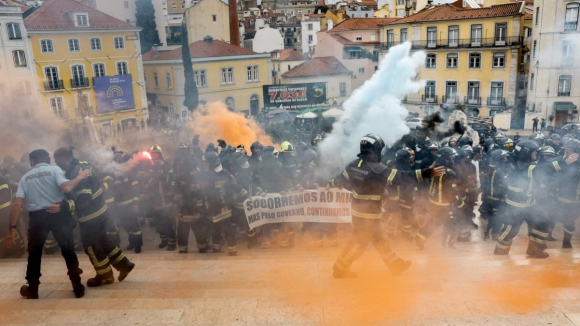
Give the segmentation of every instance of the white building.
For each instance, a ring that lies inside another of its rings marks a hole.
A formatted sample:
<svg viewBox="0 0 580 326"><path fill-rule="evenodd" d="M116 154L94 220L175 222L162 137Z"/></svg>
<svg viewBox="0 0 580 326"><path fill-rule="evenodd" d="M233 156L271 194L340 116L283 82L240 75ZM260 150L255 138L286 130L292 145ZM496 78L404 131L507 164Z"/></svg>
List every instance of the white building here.
<svg viewBox="0 0 580 326"><path fill-rule="evenodd" d="M302 37L302 50L301 48L302 53L305 53L313 51L315 46L317 43L317 32L319 32L321 28L320 19L305 19L301 21Z"/></svg>
<svg viewBox="0 0 580 326"><path fill-rule="evenodd" d="M527 107L525 122L525 129L531 129L533 117L543 118L547 120L549 125L557 126L562 123L572 121L578 121L578 106L580 106L580 56L575 53L575 48L580 45L579 22L580 0L536 0L534 3L533 34L528 88Z"/></svg>
<svg viewBox="0 0 580 326"><path fill-rule="evenodd" d="M35 71L36 67L34 63L28 36L27 31L24 25L22 11L20 6L9 6L5 1L0 1L0 101L4 104L9 103L10 99L19 101L22 105L22 99L30 99L38 101L38 92Z"/></svg>

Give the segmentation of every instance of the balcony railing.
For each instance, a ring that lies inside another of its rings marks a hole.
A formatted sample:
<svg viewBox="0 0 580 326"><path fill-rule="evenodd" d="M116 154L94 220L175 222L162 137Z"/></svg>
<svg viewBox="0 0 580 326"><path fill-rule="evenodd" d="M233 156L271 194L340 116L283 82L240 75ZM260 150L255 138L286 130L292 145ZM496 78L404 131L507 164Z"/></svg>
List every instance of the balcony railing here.
<svg viewBox="0 0 580 326"><path fill-rule="evenodd" d="M487 101L487 105L490 106L505 106L505 98L489 97L488 97Z"/></svg>
<svg viewBox="0 0 580 326"><path fill-rule="evenodd" d="M68 111L66 110L53 110L54 115L58 118L62 119L66 119L65 120L69 118L68 115Z"/></svg>
<svg viewBox="0 0 580 326"><path fill-rule="evenodd" d="M427 95L422 95L421 101L424 103L438 103L438 96L436 95L431 95L425 96Z"/></svg>
<svg viewBox="0 0 580 326"><path fill-rule="evenodd" d="M571 21L569 22L565 22L564 29L564 31L577 31L578 27L578 21Z"/></svg>
<svg viewBox="0 0 580 326"><path fill-rule="evenodd" d="M557 96L562 97L569 97L571 93L570 91L566 91L562 92L558 91Z"/></svg>
<svg viewBox="0 0 580 326"><path fill-rule="evenodd" d="M481 97L465 96L464 99L464 104L467 105L481 105Z"/></svg>
<svg viewBox="0 0 580 326"><path fill-rule="evenodd" d="M458 104L459 102L459 98L456 96L443 96L442 99L442 103L447 104Z"/></svg>
<svg viewBox="0 0 580 326"><path fill-rule="evenodd" d="M83 88L88 87L90 86L88 78L75 78L70 80L71 84L71 88Z"/></svg>
<svg viewBox="0 0 580 326"><path fill-rule="evenodd" d="M523 45L523 37L517 36L513 37L497 38L493 37L489 38L453 39L424 40L412 41L412 49L451 49L456 48L460 49L469 48L510 47ZM386 50L401 43L402 42L381 42L381 49Z"/></svg>
<svg viewBox="0 0 580 326"><path fill-rule="evenodd" d="M50 81L45 81L44 84L45 91L50 91L63 90L64 88L63 84L63 80L48 80Z"/></svg>

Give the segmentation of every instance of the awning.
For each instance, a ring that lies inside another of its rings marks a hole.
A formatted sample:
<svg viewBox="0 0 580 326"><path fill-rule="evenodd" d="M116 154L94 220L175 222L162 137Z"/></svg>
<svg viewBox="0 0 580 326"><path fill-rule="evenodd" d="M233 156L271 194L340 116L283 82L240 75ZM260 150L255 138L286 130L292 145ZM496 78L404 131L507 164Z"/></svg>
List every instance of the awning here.
<svg viewBox="0 0 580 326"><path fill-rule="evenodd" d="M577 107L574 103L570 102L555 102L554 105L554 110L557 111L569 111L576 110L577 108Z"/></svg>
<svg viewBox="0 0 580 326"><path fill-rule="evenodd" d="M348 46L350 47L345 47L345 50L350 52L361 51L362 51L362 48L358 46Z"/></svg>

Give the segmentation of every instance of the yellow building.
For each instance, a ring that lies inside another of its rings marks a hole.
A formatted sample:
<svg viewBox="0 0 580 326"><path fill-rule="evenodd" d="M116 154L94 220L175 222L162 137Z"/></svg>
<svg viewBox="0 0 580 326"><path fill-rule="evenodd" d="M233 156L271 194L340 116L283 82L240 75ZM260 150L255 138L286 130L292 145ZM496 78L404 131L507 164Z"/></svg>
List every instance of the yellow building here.
<svg viewBox="0 0 580 326"><path fill-rule="evenodd" d="M420 71L418 78L426 81L426 87L418 94L408 94L407 99L409 109L423 111L426 115L441 107L451 107L458 104L467 105L468 113L485 117L495 114L496 112L514 108L517 102L518 72L523 45L523 3L509 3L485 8L473 9L463 8L448 4L435 6L383 26L381 32L382 49L386 51L391 47L406 41L411 41L413 51L426 51L426 60Z"/></svg>
<svg viewBox="0 0 580 326"><path fill-rule="evenodd" d="M83 118L91 116L97 131L101 128L112 130L122 129L138 124L147 119L147 104L144 89L140 44L138 37L139 28L116 19L90 7L73 0L49 0L24 20L27 29L33 56L32 63L36 66L41 100L44 109L69 122L71 127L80 135L87 133L87 126Z"/></svg>
<svg viewBox="0 0 580 326"><path fill-rule="evenodd" d="M229 43L230 41L229 19L228 4L220 0L201 0L186 10L184 16L187 25L188 35L188 43L191 43L202 40L207 35L211 35L214 39L224 41Z"/></svg>
<svg viewBox="0 0 580 326"><path fill-rule="evenodd" d="M203 40L189 44L192 60L195 80L198 87L200 104L204 104L219 101L223 101L231 110L255 114L263 107L262 86L271 83L270 53L261 54L217 40L208 36ZM147 84L147 95L155 105L156 113L162 115L179 115L184 113L186 109L183 104L185 98L184 91L184 85L185 79L183 71L181 48L169 51L151 51L143 55L143 61Z"/></svg>

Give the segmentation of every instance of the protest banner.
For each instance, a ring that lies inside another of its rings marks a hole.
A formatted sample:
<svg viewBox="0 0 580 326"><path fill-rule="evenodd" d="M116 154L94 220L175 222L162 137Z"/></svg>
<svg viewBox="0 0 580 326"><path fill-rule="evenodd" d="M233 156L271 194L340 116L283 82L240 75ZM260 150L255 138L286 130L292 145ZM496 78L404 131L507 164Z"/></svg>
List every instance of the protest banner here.
<svg viewBox="0 0 580 326"><path fill-rule="evenodd" d="M307 190L282 194L278 193L272 193L262 197L258 196L247 199L244 203L244 208L249 227L253 229L265 224L287 222L308 222L331 223L351 223L351 193L345 190L341 190L334 188L327 192L323 187L316 190Z"/></svg>

